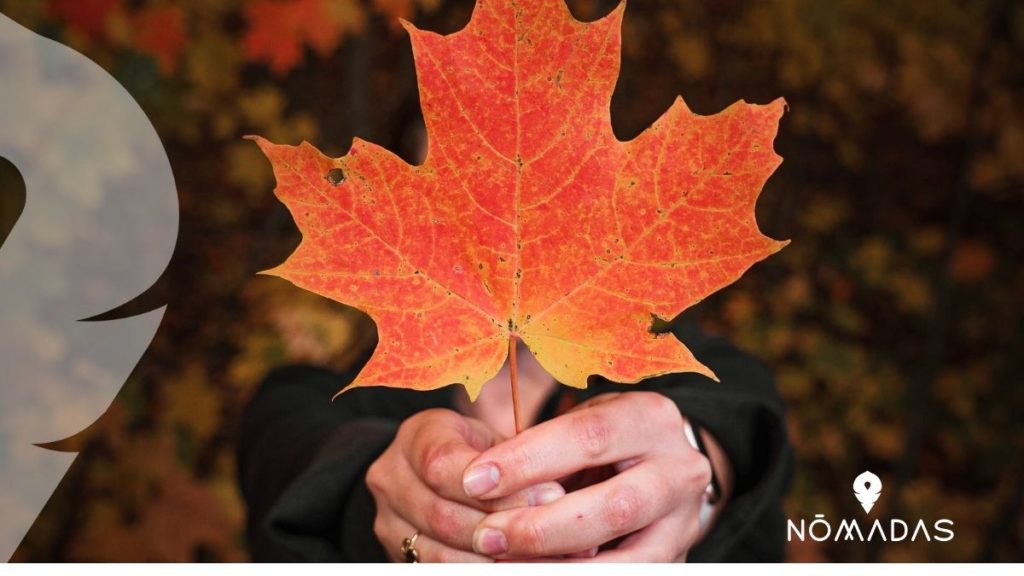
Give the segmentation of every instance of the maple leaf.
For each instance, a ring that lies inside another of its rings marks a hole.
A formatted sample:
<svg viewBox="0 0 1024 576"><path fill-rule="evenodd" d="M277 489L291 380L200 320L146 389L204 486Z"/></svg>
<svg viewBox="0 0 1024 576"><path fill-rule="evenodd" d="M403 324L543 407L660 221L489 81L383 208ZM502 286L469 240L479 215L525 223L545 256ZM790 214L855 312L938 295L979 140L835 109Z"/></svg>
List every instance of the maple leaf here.
<svg viewBox="0 0 1024 576"><path fill-rule="evenodd" d="M679 98L658 121L632 141L620 142L610 125L610 101L618 73L623 6L589 25L575 20L561 0L479 1L467 27L445 37L402 22L411 36L428 139L425 163L413 167L380 146L356 138L346 156L331 160L307 143L286 147L255 138L274 166L278 197L290 208L304 240L284 264L268 272L315 292L366 311L378 325L378 349L350 387L381 385L426 390L461 382L474 399L507 358L510 339L520 338L549 373L566 385L583 388L591 374L626 383L669 372L692 371L715 377L676 339L651 333L652 316L668 319L736 279L753 264L786 245L760 234L754 216L755 202L765 181L782 160L771 147L785 103L780 99L764 107L740 102L713 116L696 116Z"/></svg>
<svg viewBox="0 0 1024 576"><path fill-rule="evenodd" d="M354 2L334 2L330 0L257 0L246 7L246 14L249 24L243 43L246 56L252 60L265 61L275 73L282 75L289 72L303 60L303 51L307 45L320 55L327 55L336 49L347 32L363 27L364 15L360 7Z"/></svg>

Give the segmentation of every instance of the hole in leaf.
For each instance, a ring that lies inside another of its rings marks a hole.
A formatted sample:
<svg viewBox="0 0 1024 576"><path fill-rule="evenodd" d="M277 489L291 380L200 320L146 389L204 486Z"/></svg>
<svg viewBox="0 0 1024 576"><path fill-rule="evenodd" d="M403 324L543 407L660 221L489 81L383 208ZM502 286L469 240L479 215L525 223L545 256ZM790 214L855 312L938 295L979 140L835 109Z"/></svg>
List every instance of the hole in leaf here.
<svg viewBox="0 0 1024 576"><path fill-rule="evenodd" d="M649 331L655 334L664 334L670 332L673 326L671 321L663 319L652 313L651 314L651 324L649 328Z"/></svg>
<svg viewBox="0 0 1024 576"><path fill-rule="evenodd" d="M342 169L338 168L333 168L325 175L325 179L334 186L337 186L344 182L346 178L344 173Z"/></svg>

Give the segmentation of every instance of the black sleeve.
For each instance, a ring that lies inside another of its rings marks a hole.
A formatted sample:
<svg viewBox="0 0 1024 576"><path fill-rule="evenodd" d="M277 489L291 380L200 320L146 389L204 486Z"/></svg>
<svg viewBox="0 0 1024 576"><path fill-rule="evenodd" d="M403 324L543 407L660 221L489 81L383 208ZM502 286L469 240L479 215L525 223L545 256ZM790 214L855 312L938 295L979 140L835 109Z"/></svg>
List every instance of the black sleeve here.
<svg viewBox="0 0 1024 576"><path fill-rule="evenodd" d="M374 562L388 560L372 529L376 509L365 483L365 471L390 443L401 421L415 412L432 407L447 406L447 392L410 394L395 390L374 388L352 390L331 401L331 396L352 378L317 367L293 366L274 371L265 379L246 409L242 421L238 455L239 483L248 508L247 536L253 560L260 561Z"/></svg>
<svg viewBox="0 0 1024 576"><path fill-rule="evenodd" d="M642 387L658 391L672 398L687 417L713 434L722 446L734 468L735 482L732 496L709 533L688 555L688 561L741 561L750 562L781 561L783 556L785 523L781 503L790 478L793 456L787 437L783 403L777 392L770 370L755 358L738 350L725 339L707 337L691 323L675 330L675 335L690 348L695 357L714 371L719 383L696 373L669 374L642 382Z"/></svg>

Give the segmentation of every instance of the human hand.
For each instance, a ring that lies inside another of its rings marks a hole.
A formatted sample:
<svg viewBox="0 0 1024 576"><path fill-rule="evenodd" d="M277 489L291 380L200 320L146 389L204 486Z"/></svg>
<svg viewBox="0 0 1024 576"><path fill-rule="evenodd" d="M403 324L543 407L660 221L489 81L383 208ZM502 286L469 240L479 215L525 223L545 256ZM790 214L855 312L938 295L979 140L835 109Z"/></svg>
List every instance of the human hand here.
<svg viewBox="0 0 1024 576"><path fill-rule="evenodd" d="M450 410L433 409L417 413L404 421L391 444L369 468L365 479L378 508L373 530L393 561L406 561L399 549L403 539L419 532L416 548L422 562L491 562L491 558L473 552L472 532L488 512L547 503L562 496L565 492L557 482L545 482L529 485L483 503L468 496L463 489L462 477L468 463L502 439L481 421L468 418Z"/></svg>
<svg viewBox="0 0 1024 576"><path fill-rule="evenodd" d="M612 477L580 489L539 507L502 510L485 516L476 528L472 542L477 553L501 559L570 558L617 562L635 561L662 562L682 560L700 535L699 512L712 472L708 460L688 443L684 435L685 420L673 401L654 392L632 392L599 396L574 411L541 424L486 450L472 461L464 477L466 492L484 501L503 498L537 483L561 479L603 466L612 466ZM601 546L625 536L613 549L598 551Z"/></svg>

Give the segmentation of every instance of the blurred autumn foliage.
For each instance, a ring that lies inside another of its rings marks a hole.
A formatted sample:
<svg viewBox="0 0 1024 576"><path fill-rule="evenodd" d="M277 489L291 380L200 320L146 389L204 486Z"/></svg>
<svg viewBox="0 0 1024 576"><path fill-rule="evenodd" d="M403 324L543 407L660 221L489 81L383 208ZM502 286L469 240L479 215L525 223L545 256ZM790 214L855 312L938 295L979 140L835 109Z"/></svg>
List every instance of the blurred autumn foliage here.
<svg viewBox="0 0 1024 576"><path fill-rule="evenodd" d="M789 410L798 464L786 506L791 517L853 518L858 509L849 484L865 468L880 474L886 487L875 516L953 518L957 537L950 543L805 542L789 546L792 560L1024 560L1024 329L1022 248L1024 244L1024 5L1010 0L685 0L631 0L625 19L622 76L611 106L616 132L627 140L649 125L681 93L696 112L713 113L739 98L762 103L783 95L791 105L775 147L786 159L762 196L757 212L764 231L793 245L699 307L701 320L772 365ZM125 310L168 306L167 316L149 351L108 412L86 431L57 445L82 452L14 558L21 560L244 560L243 509L235 486L233 452L238 416L261 376L272 366L301 360L345 367L364 360L376 337L366 316L255 272L277 265L299 241L288 213L273 197L269 164L243 135L257 132L279 142L310 141L329 154L340 155L355 135L386 145L414 161L422 131L409 43L396 18L441 32L457 31L469 18L471 0L0 0L0 11L30 28L79 50L112 73L142 104L165 143L178 181L182 220L179 244L164 278ZM615 2L576 0L568 4L584 20L604 15Z"/></svg>

